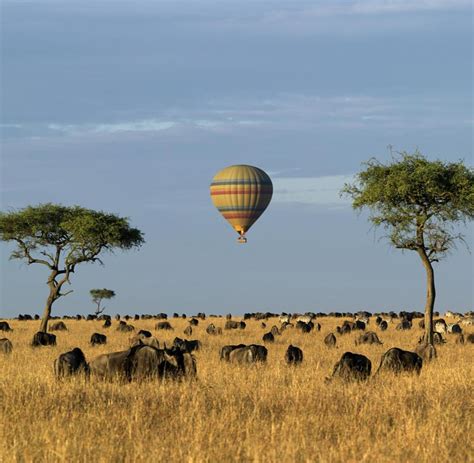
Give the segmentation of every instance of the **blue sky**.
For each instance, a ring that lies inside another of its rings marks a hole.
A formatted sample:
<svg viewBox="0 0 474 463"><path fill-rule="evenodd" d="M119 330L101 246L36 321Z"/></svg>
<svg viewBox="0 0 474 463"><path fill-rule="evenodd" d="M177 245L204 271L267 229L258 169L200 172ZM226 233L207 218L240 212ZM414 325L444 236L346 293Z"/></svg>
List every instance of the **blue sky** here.
<svg viewBox="0 0 474 463"><path fill-rule="evenodd" d="M472 166L472 8L469 0L278 1L109 1L3 0L2 9L1 209L48 201L107 210L130 217L132 224L145 232L147 242L140 251L104 257L105 266L80 266L73 278L73 293L55 304L56 313L84 313L92 308L87 291L94 287L110 287L118 292L109 312L207 312L372 310L422 308L425 293L423 269L417 256L390 249L370 228L364 215L357 216L337 190L372 156L385 160L390 156L387 146L412 151L417 147L430 158L463 159ZM234 233L212 206L207 188L214 174L226 165L244 163L260 166L272 176L276 193L266 213L250 231L248 246L236 245ZM12 316L19 312L40 312L46 299L46 269L8 261L10 246L1 244L1 315ZM473 307L473 257L462 247L437 266L438 310L467 310ZM472 249L473 225L464 230Z"/></svg>

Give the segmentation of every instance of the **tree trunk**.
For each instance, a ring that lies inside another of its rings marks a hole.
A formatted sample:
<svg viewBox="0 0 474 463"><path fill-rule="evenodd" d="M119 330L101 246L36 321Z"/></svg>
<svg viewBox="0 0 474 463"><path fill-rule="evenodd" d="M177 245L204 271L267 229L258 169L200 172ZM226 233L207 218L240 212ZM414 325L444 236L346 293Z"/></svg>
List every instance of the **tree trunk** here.
<svg viewBox="0 0 474 463"><path fill-rule="evenodd" d="M47 332L47 328L49 319L51 314L51 310L54 300L55 300L53 294L50 294L47 300L43 314L41 323L40 327L40 331L43 332Z"/></svg>
<svg viewBox="0 0 474 463"><path fill-rule="evenodd" d="M434 270L432 264L429 259L424 249L420 249L419 254L421 258L426 271L427 281L427 288L425 308L425 314L424 318L425 322L425 343L433 346L433 315L435 299L436 295L434 274Z"/></svg>

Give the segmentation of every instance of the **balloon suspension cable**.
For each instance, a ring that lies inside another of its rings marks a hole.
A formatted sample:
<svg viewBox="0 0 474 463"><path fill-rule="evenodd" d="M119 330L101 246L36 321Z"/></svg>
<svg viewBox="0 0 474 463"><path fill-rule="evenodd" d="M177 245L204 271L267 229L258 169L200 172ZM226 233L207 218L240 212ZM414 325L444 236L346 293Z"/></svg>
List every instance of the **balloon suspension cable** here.
<svg viewBox="0 0 474 463"><path fill-rule="evenodd" d="M247 238L246 238L244 233L241 232L239 237L237 241L239 241L237 242L243 244L247 243Z"/></svg>

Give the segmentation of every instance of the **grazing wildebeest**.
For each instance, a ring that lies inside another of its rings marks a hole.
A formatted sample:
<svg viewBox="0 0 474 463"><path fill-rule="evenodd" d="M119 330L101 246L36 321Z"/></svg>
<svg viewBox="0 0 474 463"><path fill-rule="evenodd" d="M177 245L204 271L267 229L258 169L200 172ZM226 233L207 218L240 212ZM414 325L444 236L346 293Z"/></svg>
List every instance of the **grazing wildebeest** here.
<svg viewBox="0 0 474 463"><path fill-rule="evenodd" d="M410 330L412 326L412 322L408 320L404 319L396 326L396 330Z"/></svg>
<svg viewBox="0 0 474 463"><path fill-rule="evenodd" d="M174 347L182 352L186 352L190 353L194 351L200 350L202 347L202 343L198 340L184 340L180 338L176 337L173 342Z"/></svg>
<svg viewBox="0 0 474 463"><path fill-rule="evenodd" d="M262 338L263 342L269 343L273 343L275 340L274 335L270 332L266 333L265 333Z"/></svg>
<svg viewBox="0 0 474 463"><path fill-rule="evenodd" d="M312 321L314 317L313 317L309 315L305 315L301 316L298 316L297 318L297 322L301 321L302 322L307 324L308 323Z"/></svg>
<svg viewBox="0 0 474 463"><path fill-rule="evenodd" d="M470 344L474 343L474 333L470 333L465 339L465 343L467 344L472 343Z"/></svg>
<svg viewBox="0 0 474 463"><path fill-rule="evenodd" d="M106 319L105 320L103 326L103 328L107 328L111 326L112 324L111 320L108 318Z"/></svg>
<svg viewBox="0 0 474 463"><path fill-rule="evenodd" d="M196 318L192 318L189 322L190 325L193 326L197 326L199 324L199 320Z"/></svg>
<svg viewBox="0 0 474 463"><path fill-rule="evenodd" d="M122 379L130 379L130 369L128 360L131 350L130 348L129 350L104 354L100 355L91 361L89 365L90 368L90 372L100 378L107 379L119 378Z"/></svg>
<svg viewBox="0 0 474 463"><path fill-rule="evenodd" d="M2 338L1 340L0 338L0 352L6 354L8 354L12 352L13 348L13 346L10 340L6 338Z"/></svg>
<svg viewBox="0 0 474 463"><path fill-rule="evenodd" d="M377 316L375 320L376 325L379 326L382 321L383 320L381 316Z"/></svg>
<svg viewBox="0 0 474 463"><path fill-rule="evenodd" d="M117 326L117 331L124 332L129 332L134 330L135 329L134 326L130 325L123 321L120 321L118 327Z"/></svg>
<svg viewBox="0 0 474 463"><path fill-rule="evenodd" d="M281 325L280 330L281 332L285 330L290 328L294 328L294 326L292 323L288 322L285 322Z"/></svg>
<svg viewBox="0 0 474 463"><path fill-rule="evenodd" d="M262 329L265 329L267 325L266 324L265 322L261 322L261 325L260 325Z"/></svg>
<svg viewBox="0 0 474 463"><path fill-rule="evenodd" d="M232 363L238 363L245 364L254 363L258 361L266 361L267 350L264 346L250 345L243 347L237 348L231 351L229 355L229 361Z"/></svg>
<svg viewBox="0 0 474 463"><path fill-rule="evenodd" d="M298 322L297 320L296 327L297 329L301 330L302 333L307 333L311 332L312 328L312 327L309 323L305 323L304 321L299 320Z"/></svg>
<svg viewBox="0 0 474 463"><path fill-rule="evenodd" d="M239 348L245 347L245 345L244 344L241 344L237 345L227 345L222 347L220 351L220 359L223 360L229 361L229 356L232 351L233 350Z"/></svg>
<svg viewBox="0 0 474 463"><path fill-rule="evenodd" d="M376 333L374 332L369 331L359 336L359 337L355 342L356 345L363 344L382 344L378 337Z"/></svg>
<svg viewBox="0 0 474 463"><path fill-rule="evenodd" d="M446 341L443 337L441 333L435 332L433 332L433 344L438 344L438 345L446 343ZM425 334L423 334L419 339L418 343L421 344L425 343Z"/></svg>
<svg viewBox="0 0 474 463"><path fill-rule="evenodd" d="M417 354L413 352L407 351L397 348L392 348L383 354L377 373L384 371L390 371L396 373L407 372L411 372L413 371L420 374L423 362L422 358Z"/></svg>
<svg viewBox="0 0 474 463"><path fill-rule="evenodd" d="M354 323L354 330L365 330L366 328L366 323L360 320L356 320Z"/></svg>
<svg viewBox="0 0 474 463"><path fill-rule="evenodd" d="M444 319L439 319L434 321L434 331L439 333L442 334L446 333L447 331L447 325Z"/></svg>
<svg viewBox="0 0 474 463"><path fill-rule="evenodd" d="M67 331L67 328L64 322L60 321L59 322L53 323L52 323L50 327L50 331Z"/></svg>
<svg viewBox="0 0 474 463"><path fill-rule="evenodd" d="M89 367L86 361L84 354L81 349L76 347L72 350L68 352L61 354L54 362L54 370L56 378L62 378L68 376L74 375L80 373L89 374Z"/></svg>
<svg viewBox="0 0 474 463"><path fill-rule="evenodd" d="M296 365L302 363L303 359L303 351L299 348L290 344L285 354L285 359L288 364L292 365Z"/></svg>
<svg viewBox="0 0 474 463"><path fill-rule="evenodd" d="M239 322L234 320L227 320L225 324L224 329L228 330L229 329L238 329L239 327Z"/></svg>
<svg viewBox="0 0 474 463"><path fill-rule="evenodd" d="M381 331L384 331L388 329L388 325L387 321L383 320L382 320L379 325L378 325Z"/></svg>
<svg viewBox="0 0 474 463"><path fill-rule="evenodd" d="M270 333L274 336L281 335L281 333L277 326L273 325L270 331Z"/></svg>
<svg viewBox="0 0 474 463"><path fill-rule="evenodd" d="M222 333L222 328L220 327L215 327L215 325L211 323L206 329L206 332L211 335L221 335Z"/></svg>
<svg viewBox="0 0 474 463"><path fill-rule="evenodd" d="M447 327L447 332L453 334L460 334L462 333L462 329L459 324L455 323L456 324L448 324Z"/></svg>
<svg viewBox="0 0 474 463"><path fill-rule="evenodd" d="M4 321L1 321L0 324L0 331L4 331L7 332L12 331L11 327L10 327L8 322Z"/></svg>
<svg viewBox="0 0 474 463"><path fill-rule="evenodd" d="M43 346L56 345L56 335L50 333L42 332L37 332L34 336L31 345L34 347Z"/></svg>
<svg viewBox="0 0 474 463"><path fill-rule="evenodd" d="M130 349L130 351L125 362L125 370L130 380L143 380L147 379L169 377L177 375L180 368L177 358L183 360L182 354L172 355L166 350L143 345L139 345Z"/></svg>
<svg viewBox="0 0 474 463"><path fill-rule="evenodd" d="M333 333L329 333L324 339L324 344L328 347L335 347L336 345L336 338L334 334Z"/></svg>
<svg viewBox="0 0 474 463"><path fill-rule="evenodd" d="M191 336L192 334L192 328L191 326L187 326L183 332L186 336Z"/></svg>
<svg viewBox="0 0 474 463"><path fill-rule="evenodd" d="M141 329L138 333L138 337L139 336L143 338L147 338L152 337L152 333L150 331Z"/></svg>
<svg viewBox="0 0 474 463"><path fill-rule="evenodd" d="M155 325L155 329L158 330L173 330L172 326L171 325L168 321L161 321L163 322L159 322Z"/></svg>
<svg viewBox="0 0 474 463"><path fill-rule="evenodd" d="M130 347L134 347L141 344L141 345L145 345L157 348L158 350L160 347L159 342L157 338L153 336L149 337L147 337L140 335L136 335L129 339L129 341Z"/></svg>
<svg viewBox="0 0 474 463"><path fill-rule="evenodd" d="M363 355L347 352L342 355L340 360L335 364L332 376L334 378L339 378L348 381L363 381L369 378L371 371L371 361Z"/></svg>
<svg viewBox="0 0 474 463"><path fill-rule="evenodd" d="M244 321L240 321L239 324L238 328L241 329L245 329L246 327L246 323Z"/></svg>
<svg viewBox="0 0 474 463"><path fill-rule="evenodd" d="M93 345L99 345L106 344L107 340L107 336L99 333L93 333L91 336L90 340L90 344Z"/></svg>

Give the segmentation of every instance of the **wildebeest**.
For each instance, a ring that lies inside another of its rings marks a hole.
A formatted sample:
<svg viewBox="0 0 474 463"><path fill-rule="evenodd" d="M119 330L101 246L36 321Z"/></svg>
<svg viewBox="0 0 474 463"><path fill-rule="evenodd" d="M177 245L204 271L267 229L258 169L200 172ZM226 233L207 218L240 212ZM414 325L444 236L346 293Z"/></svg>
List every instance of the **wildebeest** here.
<svg viewBox="0 0 474 463"><path fill-rule="evenodd" d="M81 349L76 347L72 350L68 352L61 354L54 362L54 370L56 378L62 378L68 376L74 375L80 373L89 374L89 367L86 361L84 354Z"/></svg>
<svg viewBox="0 0 474 463"><path fill-rule="evenodd" d="M191 336L192 334L192 328L189 324L189 326L187 326L183 332L186 336Z"/></svg>
<svg viewBox="0 0 474 463"><path fill-rule="evenodd" d="M133 325L127 324L126 322L122 321L120 321L118 327L117 326L117 331L124 332L129 332L134 330L135 329Z"/></svg>
<svg viewBox="0 0 474 463"><path fill-rule="evenodd" d="M273 343L275 340L274 335L270 332L266 333L265 333L262 338L263 342L268 343Z"/></svg>
<svg viewBox="0 0 474 463"><path fill-rule="evenodd" d="M50 331L67 331L67 328L64 322L60 321L59 322L53 323L52 323L50 327Z"/></svg>
<svg viewBox="0 0 474 463"><path fill-rule="evenodd" d="M240 344L238 345L227 345L222 347L220 351L220 359L223 360L229 361L229 356L232 351L238 348L245 347L245 345L244 344Z"/></svg>
<svg viewBox="0 0 474 463"><path fill-rule="evenodd" d="M339 378L348 381L363 381L368 379L371 373L371 361L363 355L347 352L342 355L340 360L335 364L332 376L334 378Z"/></svg>
<svg viewBox="0 0 474 463"><path fill-rule="evenodd" d="M412 322L408 320L404 319L396 326L396 330L410 330L412 326Z"/></svg>
<svg viewBox="0 0 474 463"><path fill-rule="evenodd" d="M335 347L336 345L336 338L334 334L333 333L329 333L324 339L324 344L328 347Z"/></svg>
<svg viewBox="0 0 474 463"><path fill-rule="evenodd" d="M143 338L147 338L152 337L152 333L150 331L141 329L140 331L139 329L138 336L139 336Z"/></svg>
<svg viewBox="0 0 474 463"><path fill-rule="evenodd" d="M438 344L438 345L446 343L446 341L443 337L441 333L435 332L433 332L433 344ZM419 339L418 343L421 344L425 343L425 334L423 334Z"/></svg>
<svg viewBox="0 0 474 463"><path fill-rule="evenodd" d="M303 351L299 348L290 344L285 354L285 359L288 364L292 365L296 365L302 363L303 359Z"/></svg>
<svg viewBox="0 0 474 463"><path fill-rule="evenodd" d="M173 342L173 346L182 352L186 352L190 353L194 351L200 350L202 347L202 343L198 340L184 340L180 338L176 337Z"/></svg>
<svg viewBox="0 0 474 463"><path fill-rule="evenodd" d="M4 321L0 321L0 331L4 331L7 332L12 331L11 327L10 327L8 322Z"/></svg>
<svg viewBox="0 0 474 463"><path fill-rule="evenodd" d="M282 334L281 333L277 326L273 325L270 331L270 332L273 336L277 336Z"/></svg>
<svg viewBox="0 0 474 463"><path fill-rule="evenodd" d="M356 320L354 323L354 328L352 329L359 330L365 330L366 328L366 323L360 320Z"/></svg>
<svg viewBox="0 0 474 463"><path fill-rule="evenodd" d="M172 326L171 325L168 321L161 321L163 322L159 322L155 325L155 329L158 330L173 330Z"/></svg>
<svg viewBox="0 0 474 463"><path fill-rule="evenodd" d="M470 344L474 343L474 333L470 333L465 339L465 343L467 344L472 343Z"/></svg>
<svg viewBox="0 0 474 463"><path fill-rule="evenodd" d="M8 354L12 352L13 348L13 346L10 340L6 338L2 338L1 340L0 338L0 352L6 354Z"/></svg>
<svg viewBox="0 0 474 463"><path fill-rule="evenodd" d="M245 329L246 327L246 323L244 321L240 321L239 324L238 328L241 329Z"/></svg>
<svg viewBox="0 0 474 463"><path fill-rule="evenodd" d="M100 378L107 379L119 378L122 379L130 379L130 370L128 360L131 350L130 348L128 350L104 354L100 355L91 361L89 365L91 373Z"/></svg>
<svg viewBox="0 0 474 463"><path fill-rule="evenodd" d="M211 335L218 335L222 334L222 328L220 327L214 327L216 326L212 323L206 328L206 332Z"/></svg>
<svg viewBox="0 0 474 463"><path fill-rule="evenodd" d="M302 333L307 333L311 332L312 328L312 327L310 324L300 320L298 322L297 320L296 327L297 329L301 330Z"/></svg>
<svg viewBox="0 0 474 463"><path fill-rule="evenodd" d="M224 326L224 329L228 330L231 329L238 329L239 327L239 322L234 320L227 320Z"/></svg>
<svg viewBox="0 0 474 463"><path fill-rule="evenodd" d="M179 367L176 357L163 350L157 349L149 346L139 345L132 348L126 358L124 365L128 379L133 380L142 380L156 378L162 378L166 376L173 376L177 374Z"/></svg>
<svg viewBox="0 0 474 463"><path fill-rule="evenodd" d="M363 344L382 344L377 335L375 332L369 331L359 336L359 337L355 342L356 345Z"/></svg>
<svg viewBox="0 0 474 463"><path fill-rule="evenodd" d="M447 325L444 319L438 319L433 322L434 324L434 331L439 333L442 334L447 332Z"/></svg>
<svg viewBox="0 0 474 463"><path fill-rule="evenodd" d="M459 324L455 323L456 324L448 324L447 327L447 332L453 334L460 334L462 333L462 329Z"/></svg>
<svg viewBox="0 0 474 463"><path fill-rule="evenodd" d="M130 347L134 347L141 344L141 345L145 345L157 348L158 350L160 347L159 342L157 338L153 336L149 337L147 337L139 334L130 338L129 343Z"/></svg>
<svg viewBox="0 0 474 463"><path fill-rule="evenodd" d="M232 350L229 355L229 361L232 363L237 363L246 364L258 362L265 362L266 360L268 351L264 346L256 345L249 345Z"/></svg>
<svg viewBox="0 0 474 463"><path fill-rule="evenodd" d="M379 325L378 325L381 331L383 331L387 330L388 326L388 325L387 321L383 320L382 320Z"/></svg>
<svg viewBox="0 0 474 463"><path fill-rule="evenodd" d="M42 332L37 332L34 336L31 344L33 347L44 346L52 346L56 345L56 335L50 333Z"/></svg>
<svg viewBox="0 0 474 463"><path fill-rule="evenodd" d="M411 372L413 371L420 374L423 363L422 358L417 354L413 352L403 350L399 348L392 348L383 354L377 373L384 371L390 371L396 373L407 372Z"/></svg>
<svg viewBox="0 0 474 463"><path fill-rule="evenodd" d="M112 324L111 320L108 318L106 319L105 320L103 326L103 328L107 328L111 326Z"/></svg>
<svg viewBox="0 0 474 463"><path fill-rule="evenodd" d="M197 326L199 324L199 320L195 318L192 318L189 322L190 325L193 326Z"/></svg>
<svg viewBox="0 0 474 463"><path fill-rule="evenodd" d="M90 344L93 345L99 345L106 344L107 340L107 336L99 333L93 333L91 336L90 340Z"/></svg>

